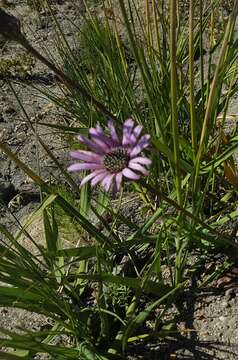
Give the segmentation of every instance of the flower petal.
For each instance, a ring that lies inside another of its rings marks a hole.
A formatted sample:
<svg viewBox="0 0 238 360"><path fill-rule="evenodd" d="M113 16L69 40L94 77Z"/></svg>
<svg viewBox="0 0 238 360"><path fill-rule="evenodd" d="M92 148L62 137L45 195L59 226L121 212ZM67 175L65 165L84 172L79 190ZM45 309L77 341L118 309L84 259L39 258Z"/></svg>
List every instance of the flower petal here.
<svg viewBox="0 0 238 360"><path fill-rule="evenodd" d="M143 126L141 125L137 125L132 132L131 136L130 137L130 144L133 145L137 142L137 140L140 135L143 128Z"/></svg>
<svg viewBox="0 0 238 360"><path fill-rule="evenodd" d="M102 149L104 153L108 151L110 149L111 145L108 139L106 139L106 137L107 136L98 134L97 130L94 128L90 128L89 132L92 138L93 142L94 142Z"/></svg>
<svg viewBox="0 0 238 360"><path fill-rule="evenodd" d="M71 157L77 159L89 162L100 163L101 163L102 159L102 156L97 154L93 152L81 150L77 150L75 151L71 151L70 154Z"/></svg>
<svg viewBox="0 0 238 360"><path fill-rule="evenodd" d="M99 174L101 174L103 170L97 170L93 172L88 175L82 179L81 184L80 182L80 187L81 187L86 183L95 177Z"/></svg>
<svg viewBox="0 0 238 360"><path fill-rule="evenodd" d="M113 144L110 138L105 135L103 129L98 125L96 125L96 128L91 128L90 127L89 132L92 138L92 140L96 142L105 149L105 145L106 146L110 148Z"/></svg>
<svg viewBox="0 0 238 360"><path fill-rule="evenodd" d="M145 148L149 146L149 143L150 135L146 134L147 135L142 136L138 143L135 146L130 153L130 157L133 157L137 155Z"/></svg>
<svg viewBox="0 0 238 360"><path fill-rule="evenodd" d="M132 158L130 161L130 162L137 163L144 165L151 165L152 161L149 158L145 157L134 157L136 158Z"/></svg>
<svg viewBox="0 0 238 360"><path fill-rule="evenodd" d="M104 179L108 174L109 173L105 170L99 174L92 179L91 184L93 186L97 185L100 181Z"/></svg>
<svg viewBox="0 0 238 360"><path fill-rule="evenodd" d="M126 120L123 126L123 136L122 145L125 146L130 144L130 138L132 130L134 126L134 121L130 118Z"/></svg>
<svg viewBox="0 0 238 360"><path fill-rule="evenodd" d="M116 183L117 191L119 191L121 186L122 180L122 172L120 172L116 174L116 179L115 177Z"/></svg>
<svg viewBox="0 0 238 360"><path fill-rule="evenodd" d="M105 136L104 131L102 128L98 123L95 128L98 134L98 135Z"/></svg>
<svg viewBox="0 0 238 360"><path fill-rule="evenodd" d="M98 135L98 137L104 141L109 147L113 146L113 142L111 138L105 135L103 130L101 126L98 123L96 126L96 131ZM96 137L96 134L95 135Z"/></svg>
<svg viewBox="0 0 238 360"><path fill-rule="evenodd" d="M105 154L105 151L94 142L91 140L83 136L79 135L78 138L79 141L83 144L87 146L92 150L99 154Z"/></svg>
<svg viewBox="0 0 238 360"><path fill-rule="evenodd" d="M111 137L113 141L115 144L116 145L120 144L119 143L119 139L117 134L116 131L115 127L112 120L109 120L108 123L108 128L110 132Z"/></svg>
<svg viewBox="0 0 238 360"><path fill-rule="evenodd" d="M101 184L104 188L106 192L108 192L112 184L113 179L115 175L116 174L108 174L103 180L101 183Z"/></svg>
<svg viewBox="0 0 238 360"><path fill-rule="evenodd" d="M137 180L140 179L140 175L137 174L130 169L128 168L126 168L122 170L122 174L126 177L133 180Z"/></svg>
<svg viewBox="0 0 238 360"><path fill-rule="evenodd" d="M67 170L71 172L85 170L90 170L103 169L103 165L102 164L92 163L77 163L69 166Z"/></svg>
<svg viewBox="0 0 238 360"><path fill-rule="evenodd" d="M130 162L129 163L129 168L130 168L137 171L141 172L143 175L148 176L149 173L147 169L146 169L141 165L136 163Z"/></svg>

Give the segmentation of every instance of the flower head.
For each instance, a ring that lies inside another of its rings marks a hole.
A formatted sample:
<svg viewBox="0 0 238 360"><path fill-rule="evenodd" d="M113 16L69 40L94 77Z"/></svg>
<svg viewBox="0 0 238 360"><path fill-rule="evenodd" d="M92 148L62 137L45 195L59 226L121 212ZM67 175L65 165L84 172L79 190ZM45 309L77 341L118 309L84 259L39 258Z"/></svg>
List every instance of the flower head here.
<svg viewBox="0 0 238 360"><path fill-rule="evenodd" d="M81 186L90 180L93 187L100 182L105 191L119 191L122 183L123 176L130 180L139 180L142 175L147 176L149 171L145 168L151 164L150 158L140 155L142 150L149 146L150 134L140 136L143 128L140 124L135 126L133 119L129 118L124 122L123 129L122 139L119 138L112 121L108 121L109 136L106 135L99 124L94 128L90 128L89 132L91 139L82 136L78 136L79 141L90 149L90 151L81 150L71 151L70 154L72 158L83 161L69 166L68 171L72 172L86 170L91 170L91 173L84 178L81 182Z"/></svg>

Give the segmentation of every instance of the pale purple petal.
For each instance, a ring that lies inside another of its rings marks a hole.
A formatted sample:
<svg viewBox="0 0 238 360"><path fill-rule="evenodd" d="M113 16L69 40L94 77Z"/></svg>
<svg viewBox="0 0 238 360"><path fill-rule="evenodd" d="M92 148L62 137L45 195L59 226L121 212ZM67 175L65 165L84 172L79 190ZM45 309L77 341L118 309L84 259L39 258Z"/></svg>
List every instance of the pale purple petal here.
<svg viewBox="0 0 238 360"><path fill-rule="evenodd" d="M125 146L129 145L130 143L130 138L132 130L134 126L134 121L130 118L126 120L123 126L123 136L122 145Z"/></svg>
<svg viewBox="0 0 238 360"><path fill-rule="evenodd" d="M99 169L101 170L97 170L91 173L85 177L83 179L81 182L80 187L81 187L86 183L98 175L102 173L103 170Z"/></svg>
<svg viewBox="0 0 238 360"><path fill-rule="evenodd" d="M119 191L121 186L122 180L122 172L120 172L116 174L116 180L115 178L116 182L117 191Z"/></svg>
<svg viewBox="0 0 238 360"><path fill-rule="evenodd" d="M96 126L96 130L99 136L100 135L105 136L104 132L102 128L98 123Z"/></svg>
<svg viewBox="0 0 238 360"><path fill-rule="evenodd" d="M96 126L96 130L99 137L105 141L109 146L112 146L113 145L112 141L109 137L105 135L103 130L101 126L98 123Z"/></svg>
<svg viewBox="0 0 238 360"><path fill-rule="evenodd" d="M149 165L147 166L151 165L152 161L149 158L145 157L134 157L136 158L132 158L130 161L130 162L137 163L144 165Z"/></svg>
<svg viewBox="0 0 238 360"><path fill-rule="evenodd" d="M145 148L149 146L149 143L150 135L147 134L147 135L142 136L138 143L132 150L130 153L131 158L132 157L135 157L137 155Z"/></svg>
<svg viewBox="0 0 238 360"><path fill-rule="evenodd" d="M102 150L105 154L106 153L110 150L110 146L107 145L104 140L102 140L99 138L94 137L93 140Z"/></svg>
<svg viewBox="0 0 238 360"><path fill-rule="evenodd" d="M108 150L110 149L110 145L107 145L107 144L102 136L98 134L95 128L91 128L89 131L90 134L92 138L92 142L96 144L104 153L109 151Z"/></svg>
<svg viewBox="0 0 238 360"><path fill-rule="evenodd" d="M126 177L133 180L137 180L140 179L140 175L137 174L130 169L128 168L126 168L122 170L122 174Z"/></svg>
<svg viewBox="0 0 238 360"><path fill-rule="evenodd" d="M78 163L74 164L70 165L67 170L71 172L85 170L90 170L103 169L103 165L102 164L90 163Z"/></svg>
<svg viewBox="0 0 238 360"><path fill-rule="evenodd" d="M92 137L97 137L101 138L102 141L103 139L103 135L105 134L100 134L102 133L98 132L96 128L91 128L90 127L89 132Z"/></svg>
<svg viewBox="0 0 238 360"><path fill-rule="evenodd" d="M81 143L87 146L92 150L99 154L105 154L105 151L94 142L91 140L83 136L79 135L78 138Z"/></svg>
<svg viewBox="0 0 238 360"><path fill-rule="evenodd" d="M108 126L110 133L112 139L116 146L117 145L119 144L119 139L117 134L116 131L115 127L112 120L109 120L108 125Z"/></svg>
<svg viewBox="0 0 238 360"><path fill-rule="evenodd" d="M104 171L93 178L91 182L91 185L94 186L100 182L102 180L108 175L108 173L105 169Z"/></svg>
<svg viewBox="0 0 238 360"><path fill-rule="evenodd" d="M106 192L108 192L112 184L113 179L115 175L116 174L111 174L107 175L102 181L101 184L104 188Z"/></svg>
<svg viewBox="0 0 238 360"><path fill-rule="evenodd" d="M102 159L102 156L97 154L93 152L81 150L77 150L75 151L71 151L70 154L71 157L77 159L84 161L97 163L101 163Z"/></svg>
<svg viewBox="0 0 238 360"><path fill-rule="evenodd" d="M141 165L137 163L134 163L130 161L128 166L130 166L128 167L134 170L136 170L142 173L143 175L148 176L149 172Z"/></svg>
<svg viewBox="0 0 238 360"><path fill-rule="evenodd" d="M143 128L143 126L141 125L137 125L132 132L130 138L130 145L134 145L137 141L137 140L140 135Z"/></svg>
<svg viewBox="0 0 238 360"><path fill-rule="evenodd" d="M100 147L102 147L104 151L108 151L109 148L113 145L111 140L105 135L102 128L98 125L97 124L96 128L90 128L89 132L91 136L93 141L97 143Z"/></svg>

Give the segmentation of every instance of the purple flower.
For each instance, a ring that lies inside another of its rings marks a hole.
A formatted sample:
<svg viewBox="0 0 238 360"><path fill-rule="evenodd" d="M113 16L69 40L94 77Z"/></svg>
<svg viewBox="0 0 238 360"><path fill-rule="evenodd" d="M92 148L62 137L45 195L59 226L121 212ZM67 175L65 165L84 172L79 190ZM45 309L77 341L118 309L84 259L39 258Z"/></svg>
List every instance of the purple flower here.
<svg viewBox="0 0 238 360"><path fill-rule="evenodd" d="M99 124L94 128L90 128L89 132L91 136L91 140L83 136L78 136L79 141L90 149L90 151L78 150L70 152L72 158L83 161L75 164L68 167L68 171L72 172L86 170L91 170L91 173L82 180L81 186L90 180L93 187L100 182L105 191L119 191L122 183L123 176L128 179L133 180L139 180L142 175L147 176L148 174L146 167L151 164L151 160L139 154L142 150L149 146L150 134L140 136L143 128L140 124L135 126L133 119L129 118L124 122L123 129L122 141L118 136L112 121L108 121L109 136L106 135Z"/></svg>

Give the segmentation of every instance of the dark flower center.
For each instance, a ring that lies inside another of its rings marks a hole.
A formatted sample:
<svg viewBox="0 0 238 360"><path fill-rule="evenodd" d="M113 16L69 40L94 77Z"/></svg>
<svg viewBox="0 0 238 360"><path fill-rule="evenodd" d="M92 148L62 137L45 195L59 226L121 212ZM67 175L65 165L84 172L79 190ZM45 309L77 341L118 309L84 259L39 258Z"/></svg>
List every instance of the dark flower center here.
<svg viewBox="0 0 238 360"><path fill-rule="evenodd" d="M126 149L121 148L117 148L108 153L104 155L103 162L106 169L107 170L111 172L118 172L122 170L127 166L130 159L130 158Z"/></svg>

